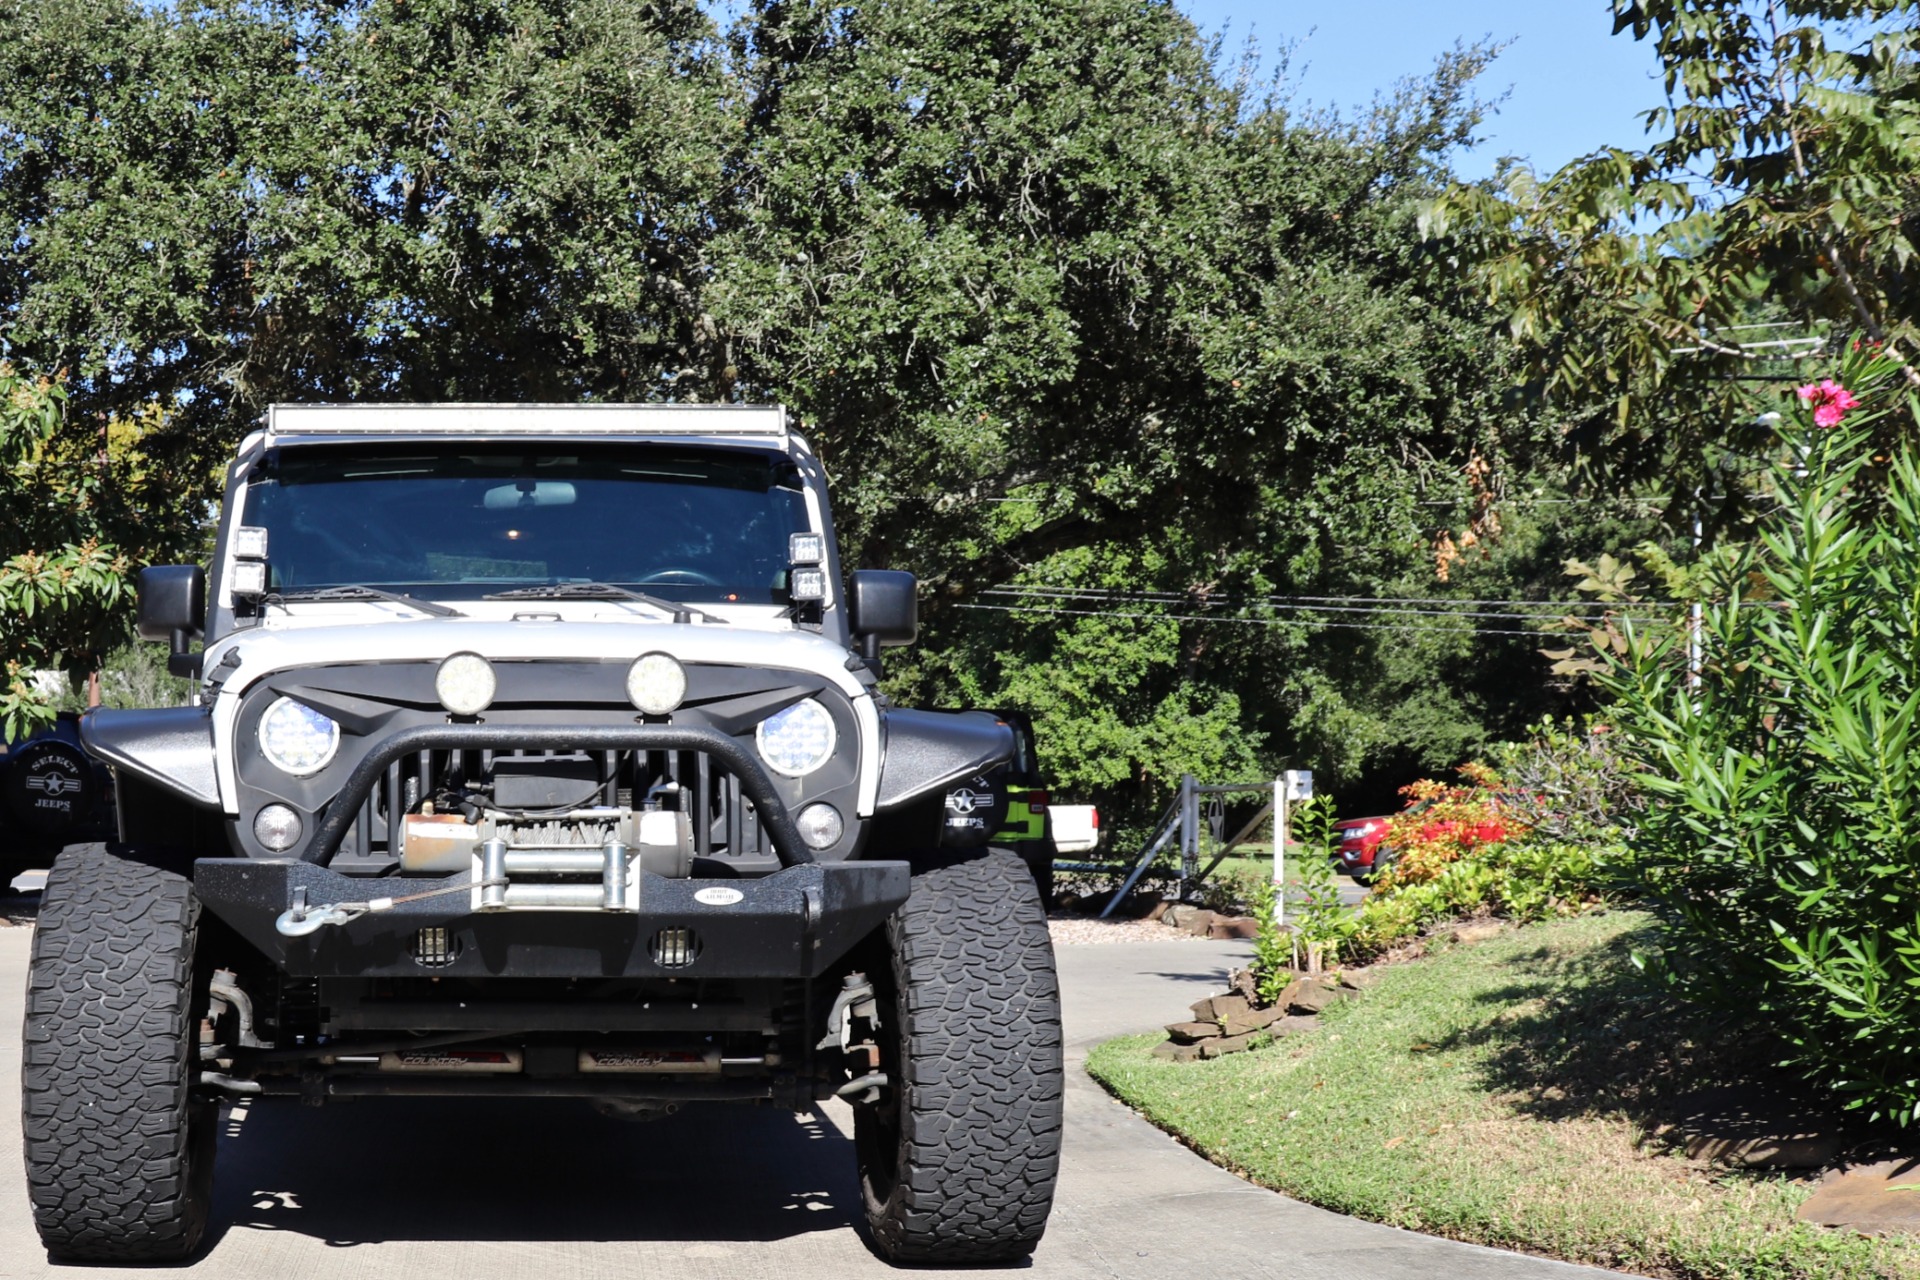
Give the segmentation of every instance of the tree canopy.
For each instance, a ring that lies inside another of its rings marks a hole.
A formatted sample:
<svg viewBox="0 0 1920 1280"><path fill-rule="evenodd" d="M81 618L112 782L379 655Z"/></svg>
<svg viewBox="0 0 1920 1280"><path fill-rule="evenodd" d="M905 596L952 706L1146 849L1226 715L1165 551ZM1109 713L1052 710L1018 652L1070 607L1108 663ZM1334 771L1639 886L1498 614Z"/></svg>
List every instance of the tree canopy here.
<svg viewBox="0 0 1920 1280"><path fill-rule="evenodd" d="M1797 366L1781 356L1818 350L1818 334L1857 333L1913 362L1920 353L1920 296L1912 277L1920 227L1920 7L1911 0L1614 0L1615 32L1651 42L1663 66L1667 104L1647 112L1644 148L1606 147L1545 177L1511 164L1497 183L1453 187L1426 215L1444 271L1467 268L1499 311L1527 362L1532 389L1584 428L1579 441L1588 458L1620 479L1661 475L1674 495L1713 491L1715 456L1727 447L1756 447L1766 433L1743 429L1759 410L1781 407L1754 389L1754 379L1791 378Z"/></svg>
<svg viewBox="0 0 1920 1280"><path fill-rule="evenodd" d="M1480 119L1470 88L1488 53L1461 49L1357 122L1294 113L1283 95L1221 74L1219 52L1164 0L755 3L725 32L692 0L382 0L324 5L205 0L29 0L0 11L0 350L23 371L67 371L62 433L140 422L139 457L174 478L176 510L197 514L220 459L268 403L301 400L781 400L792 408L828 465L854 559L916 570L928 584L929 643L895 669L899 688L936 701L1033 702L1061 770L1078 785L1154 790L1183 769L1230 772L1294 759L1349 781L1382 766L1441 768L1548 699L1525 633L1423 597L1548 591L1576 518L1516 501L1585 502L1565 489L1556 436L1512 391L1511 358L1476 287L1432 276L1415 219ZM129 545L130 557L180 553L177 538ZM1435 566L1477 541L1446 586Z"/></svg>

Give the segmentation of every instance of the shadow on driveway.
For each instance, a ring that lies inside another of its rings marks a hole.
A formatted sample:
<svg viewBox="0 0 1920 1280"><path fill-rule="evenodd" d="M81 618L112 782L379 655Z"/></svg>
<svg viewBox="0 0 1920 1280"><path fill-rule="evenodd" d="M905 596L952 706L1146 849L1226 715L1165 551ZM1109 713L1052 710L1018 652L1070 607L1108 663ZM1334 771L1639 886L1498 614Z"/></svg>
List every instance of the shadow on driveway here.
<svg viewBox="0 0 1920 1280"><path fill-rule="evenodd" d="M712 1104L646 1124L601 1117L579 1100L364 1099L312 1110L290 1102L238 1105L223 1116L210 1249L227 1230L293 1231L342 1248L388 1241L769 1241L852 1226L862 1219L852 1143L824 1117L766 1109Z"/></svg>

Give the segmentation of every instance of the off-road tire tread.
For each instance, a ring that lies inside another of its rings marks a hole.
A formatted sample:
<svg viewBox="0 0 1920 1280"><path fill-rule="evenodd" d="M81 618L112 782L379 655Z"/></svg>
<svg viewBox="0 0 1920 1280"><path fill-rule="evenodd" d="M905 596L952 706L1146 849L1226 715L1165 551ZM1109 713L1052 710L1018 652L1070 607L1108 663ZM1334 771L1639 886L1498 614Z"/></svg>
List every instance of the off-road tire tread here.
<svg viewBox="0 0 1920 1280"><path fill-rule="evenodd" d="M869 1228L881 1254L897 1263L987 1263L1016 1261L1031 1254L1044 1232L1058 1174L1063 1123L1064 1081L1059 990L1047 921L1027 866L1012 852L994 849L923 864L908 901L888 922L895 981L906 1014L899 1179L884 1206L868 1205Z"/></svg>
<svg viewBox="0 0 1920 1280"><path fill-rule="evenodd" d="M185 1259L197 1248L206 1225L211 1171L211 1103L193 1097L189 1069L198 1044L193 1009L193 956L198 930L199 903L188 878L95 844L66 849L55 862L45 890L31 951L23 1059L23 1130L29 1192L41 1240L55 1259L86 1262L161 1262Z"/></svg>

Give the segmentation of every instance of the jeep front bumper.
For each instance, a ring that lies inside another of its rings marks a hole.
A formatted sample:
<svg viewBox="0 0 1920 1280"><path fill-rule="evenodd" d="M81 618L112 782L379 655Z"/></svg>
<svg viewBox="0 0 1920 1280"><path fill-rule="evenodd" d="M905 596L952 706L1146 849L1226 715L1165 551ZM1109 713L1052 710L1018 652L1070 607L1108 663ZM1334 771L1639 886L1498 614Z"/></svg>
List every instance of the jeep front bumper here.
<svg viewBox="0 0 1920 1280"><path fill-rule="evenodd" d="M401 900L413 892L455 885L471 890L466 875L445 880L348 877L311 862L209 857L195 862L195 888L205 907L295 977L786 978L819 976L883 922L909 896L910 872L906 862L815 863L790 867L755 879L678 879L637 871L638 910L472 910L470 891ZM294 907L368 901L370 891L395 894L394 905L292 938L277 930L275 921Z"/></svg>

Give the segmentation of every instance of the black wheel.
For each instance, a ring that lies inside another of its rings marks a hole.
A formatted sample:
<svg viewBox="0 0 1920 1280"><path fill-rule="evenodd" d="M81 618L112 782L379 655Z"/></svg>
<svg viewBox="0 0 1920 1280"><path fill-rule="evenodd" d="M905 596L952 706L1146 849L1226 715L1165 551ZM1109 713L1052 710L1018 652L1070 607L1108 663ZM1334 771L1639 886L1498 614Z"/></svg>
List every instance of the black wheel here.
<svg viewBox="0 0 1920 1280"><path fill-rule="evenodd" d="M1399 851L1383 845L1376 850L1370 875L1365 883L1370 887L1378 884L1396 865L1399 859Z"/></svg>
<svg viewBox="0 0 1920 1280"><path fill-rule="evenodd" d="M911 897L886 926L892 972L882 976L881 1066L893 1083L877 1104L856 1106L855 1136L868 1223L878 1252L895 1263L989 1263L1019 1260L1032 1252L1045 1230L1059 1165L1064 1087L1059 992L1046 920L1026 865L1010 851L991 849L972 854L957 853L917 867Z"/></svg>
<svg viewBox="0 0 1920 1280"><path fill-rule="evenodd" d="M217 1106L194 1089L201 1003L194 971L200 907L188 878L94 844L69 848L57 858L44 893L31 952L24 1038L23 1131L29 1190L40 1238L54 1258L82 1262L163 1262L184 1259L198 1247L210 1204Z"/></svg>

